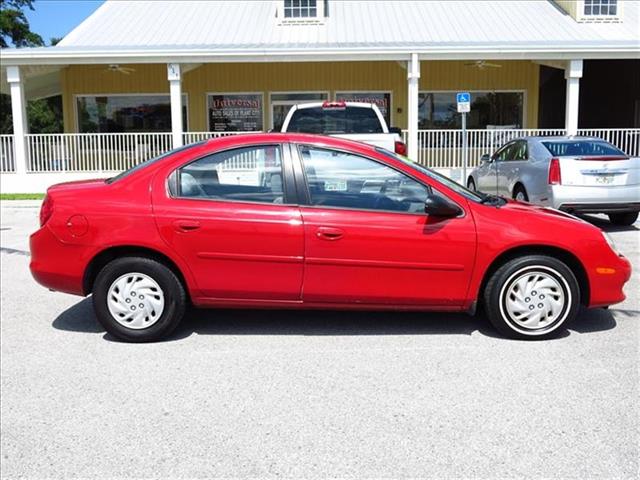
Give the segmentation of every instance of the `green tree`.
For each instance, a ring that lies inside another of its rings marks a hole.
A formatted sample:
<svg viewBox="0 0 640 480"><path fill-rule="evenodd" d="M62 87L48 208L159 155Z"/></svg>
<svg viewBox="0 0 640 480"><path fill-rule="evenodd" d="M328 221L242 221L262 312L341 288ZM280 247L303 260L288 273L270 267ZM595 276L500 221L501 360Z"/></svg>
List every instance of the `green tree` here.
<svg viewBox="0 0 640 480"><path fill-rule="evenodd" d="M18 47L26 47L43 46L44 42L41 36L31 31L28 21L23 11L26 7L33 11L33 0L2 0L2 5L0 8L0 48L7 48L11 45Z"/></svg>
<svg viewBox="0 0 640 480"><path fill-rule="evenodd" d="M33 4L35 0L1 0L0 13L0 48L7 48L11 46L18 47L33 47L46 45L41 36L31 31L23 9L27 8L34 10ZM62 112L62 99L60 95L52 97L32 100L27 103L27 115L30 133L55 133L63 131ZM10 95L1 94L0 99L0 134L13 133ZM50 44L55 46L61 39L51 37Z"/></svg>

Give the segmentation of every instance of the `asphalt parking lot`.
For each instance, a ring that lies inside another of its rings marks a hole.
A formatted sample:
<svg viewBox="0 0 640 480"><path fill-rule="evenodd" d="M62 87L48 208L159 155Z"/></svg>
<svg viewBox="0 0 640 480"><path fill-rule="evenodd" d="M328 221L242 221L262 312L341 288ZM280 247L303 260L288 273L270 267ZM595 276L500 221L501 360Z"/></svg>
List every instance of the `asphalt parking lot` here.
<svg viewBox="0 0 640 480"><path fill-rule="evenodd" d="M28 234L37 227L38 202L1 202L1 232L1 478L225 477L352 478L374 477L485 478L637 478L639 465L640 225L612 229L605 220L592 219L608 231L636 269L626 289L628 300L607 310L582 311L577 322L558 339L541 342L508 341L495 334L484 319L452 314L222 311L191 313L170 341L141 345L116 342L95 321L91 300L48 291L33 282L28 270Z"/></svg>

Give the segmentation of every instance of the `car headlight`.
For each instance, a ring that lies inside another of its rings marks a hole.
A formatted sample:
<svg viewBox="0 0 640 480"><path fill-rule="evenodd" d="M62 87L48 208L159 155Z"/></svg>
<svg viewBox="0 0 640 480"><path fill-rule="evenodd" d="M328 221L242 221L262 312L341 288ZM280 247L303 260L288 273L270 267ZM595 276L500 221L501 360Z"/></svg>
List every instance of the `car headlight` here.
<svg viewBox="0 0 640 480"><path fill-rule="evenodd" d="M615 244L613 240L606 232L602 231L601 232L605 240L609 246L612 250L614 252L619 255L620 253Z"/></svg>

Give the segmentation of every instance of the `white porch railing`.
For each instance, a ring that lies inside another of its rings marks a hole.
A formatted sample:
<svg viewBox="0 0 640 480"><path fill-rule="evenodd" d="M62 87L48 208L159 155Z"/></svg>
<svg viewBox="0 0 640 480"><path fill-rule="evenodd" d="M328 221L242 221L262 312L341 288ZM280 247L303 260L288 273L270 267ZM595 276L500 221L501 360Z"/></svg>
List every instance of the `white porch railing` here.
<svg viewBox="0 0 640 480"><path fill-rule="evenodd" d="M171 150L172 146L172 135L169 131L160 133L91 133L69 134L26 134L27 154L27 172L115 172L122 171ZM201 132L183 133L183 140L185 144L221 136L231 135L235 133Z"/></svg>
<svg viewBox="0 0 640 480"><path fill-rule="evenodd" d="M27 154L27 172L87 172L122 171L165 152L171 149L172 143L171 133L81 133L77 134L26 134Z"/></svg>
<svg viewBox="0 0 640 480"><path fill-rule="evenodd" d="M14 152L13 143L13 135L10 134L6 135L0 135L0 172L6 173L7 172L14 172L15 170Z"/></svg>
<svg viewBox="0 0 640 480"><path fill-rule="evenodd" d="M448 130L418 130L418 153L417 162L432 168L461 168L463 164L463 138L462 131L457 129ZM483 130L467 130L468 154L468 166L473 167L478 165L481 156L486 153L492 153L499 147L510 140L524 136L543 136L564 135L566 131L562 129L491 129ZM626 153L632 156L640 156L640 129L579 129L578 135L599 137L615 145ZM403 140L407 142L407 131L403 129Z"/></svg>
<svg viewBox="0 0 640 480"><path fill-rule="evenodd" d="M158 133L96 133L74 134L26 134L27 172L119 172L170 150L172 146L172 135L168 132ZM418 130L418 162L433 168L451 169L462 167L462 131L453 130ZM564 134L564 129L496 129L492 130L468 130L468 166L473 167L477 165L482 154L493 152L501 145L514 138L529 135L547 136ZM629 155L640 156L640 129L581 129L578 134L598 137L613 143ZM13 135L0 135L0 172L7 173L16 171ZM182 135L185 144L221 136L245 133L241 132L189 132ZM406 142L407 130L402 132Z"/></svg>

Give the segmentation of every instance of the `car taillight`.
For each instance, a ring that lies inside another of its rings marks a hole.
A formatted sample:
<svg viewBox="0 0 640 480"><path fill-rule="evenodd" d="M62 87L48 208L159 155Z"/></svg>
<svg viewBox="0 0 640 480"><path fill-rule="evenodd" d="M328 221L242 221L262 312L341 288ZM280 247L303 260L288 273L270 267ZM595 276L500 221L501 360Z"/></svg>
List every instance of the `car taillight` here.
<svg viewBox="0 0 640 480"><path fill-rule="evenodd" d="M560 185L562 181L561 178L561 173L560 162L558 158L552 158L550 162L548 176L548 183L551 185Z"/></svg>
<svg viewBox="0 0 640 480"><path fill-rule="evenodd" d="M407 148L406 144L400 141L395 141L395 153L401 155L406 156L407 154Z"/></svg>
<svg viewBox="0 0 640 480"><path fill-rule="evenodd" d="M53 201L49 195L45 195L45 197L41 206L40 213L40 227L44 226L51 216L53 212Z"/></svg>

